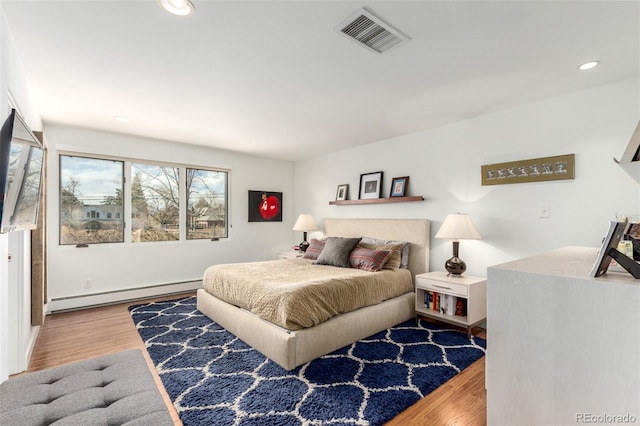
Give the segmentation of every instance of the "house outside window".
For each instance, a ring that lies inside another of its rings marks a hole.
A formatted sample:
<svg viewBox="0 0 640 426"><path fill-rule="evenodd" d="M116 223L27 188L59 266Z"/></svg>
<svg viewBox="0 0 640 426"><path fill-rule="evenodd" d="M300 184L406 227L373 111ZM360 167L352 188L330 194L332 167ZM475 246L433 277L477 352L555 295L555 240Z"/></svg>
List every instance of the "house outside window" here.
<svg viewBox="0 0 640 426"><path fill-rule="evenodd" d="M216 239L228 237L228 183L229 171L167 164L154 164L136 161L96 158L74 155L60 155L60 244L124 243L126 238L128 243L160 242L167 241ZM128 230L124 218L125 208L130 218ZM129 181L125 187L125 176L131 176Z"/></svg>
<svg viewBox="0 0 640 426"><path fill-rule="evenodd" d="M60 244L109 243L124 241L124 224L122 220L113 220L105 219L105 212L123 212L122 198L124 162L120 161L65 155L60 155Z"/></svg>

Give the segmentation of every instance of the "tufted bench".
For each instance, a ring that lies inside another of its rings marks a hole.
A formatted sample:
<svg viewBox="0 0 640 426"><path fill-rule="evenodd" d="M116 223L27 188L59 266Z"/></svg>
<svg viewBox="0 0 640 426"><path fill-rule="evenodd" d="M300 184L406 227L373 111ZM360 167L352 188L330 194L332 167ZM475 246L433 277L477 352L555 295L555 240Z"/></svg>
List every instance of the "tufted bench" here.
<svg viewBox="0 0 640 426"><path fill-rule="evenodd" d="M40 371L16 377L0 384L0 425L6 425L124 425L173 425L172 419L140 349L123 352Z"/></svg>

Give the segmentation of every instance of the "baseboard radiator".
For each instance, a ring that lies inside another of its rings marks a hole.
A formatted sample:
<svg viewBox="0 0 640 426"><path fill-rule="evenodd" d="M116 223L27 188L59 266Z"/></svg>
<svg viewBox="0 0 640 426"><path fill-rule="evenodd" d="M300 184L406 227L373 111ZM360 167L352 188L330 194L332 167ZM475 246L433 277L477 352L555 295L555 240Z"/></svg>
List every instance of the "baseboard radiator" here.
<svg viewBox="0 0 640 426"><path fill-rule="evenodd" d="M187 281L161 284L143 287L117 290L106 292L56 298L51 299L47 305L47 314L65 311L83 309L99 306L143 299L153 297L182 293L196 290L202 287L202 280Z"/></svg>

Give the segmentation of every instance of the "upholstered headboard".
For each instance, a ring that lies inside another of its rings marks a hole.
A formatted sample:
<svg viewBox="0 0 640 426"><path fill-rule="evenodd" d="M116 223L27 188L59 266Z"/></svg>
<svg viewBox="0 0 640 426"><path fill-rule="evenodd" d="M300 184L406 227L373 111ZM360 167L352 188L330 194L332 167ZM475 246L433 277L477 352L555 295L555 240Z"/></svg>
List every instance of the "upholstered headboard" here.
<svg viewBox="0 0 640 426"><path fill-rule="evenodd" d="M348 219L324 218L324 235L329 236L358 237L368 237L389 240L396 240L407 241L411 243L411 247L409 255L409 268L414 276L429 271L429 252L430 230L430 221L425 219Z"/></svg>

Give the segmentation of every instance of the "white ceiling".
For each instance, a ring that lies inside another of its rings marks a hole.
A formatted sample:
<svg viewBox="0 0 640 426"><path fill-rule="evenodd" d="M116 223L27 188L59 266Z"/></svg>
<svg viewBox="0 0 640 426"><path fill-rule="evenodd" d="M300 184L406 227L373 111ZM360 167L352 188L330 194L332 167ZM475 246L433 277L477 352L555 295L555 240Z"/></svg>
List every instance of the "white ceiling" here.
<svg viewBox="0 0 640 426"><path fill-rule="evenodd" d="M185 18L166 14L155 0L69 1L2 0L2 6L36 104L44 121L216 147L287 160L297 160L418 131L558 95L640 75L640 3L636 1L277 1L231 1L193 0L195 15ZM383 55L372 53L335 32L334 28L363 6L409 36L411 41ZM578 71L577 65L592 59L603 61L592 71ZM130 123L119 123L112 118L118 114L130 118Z"/></svg>

